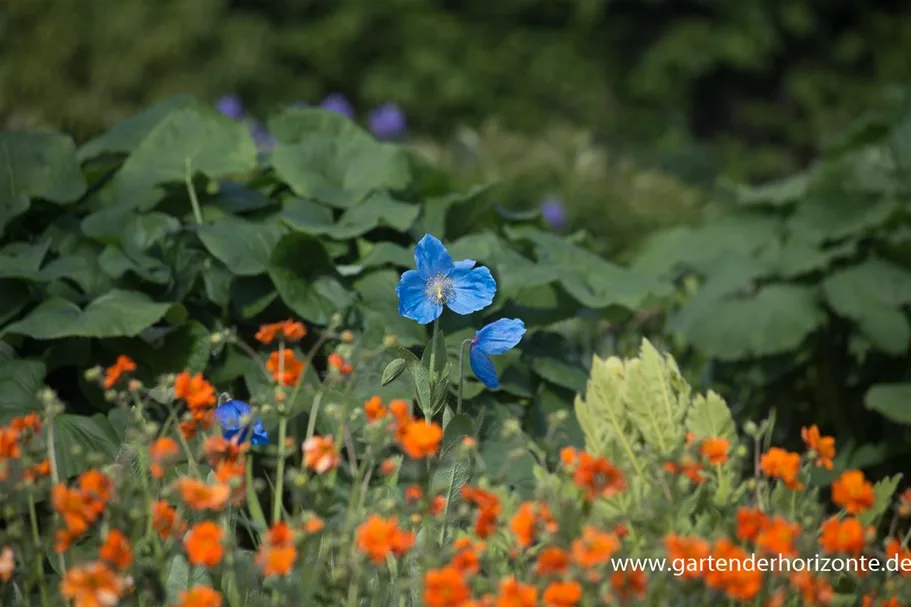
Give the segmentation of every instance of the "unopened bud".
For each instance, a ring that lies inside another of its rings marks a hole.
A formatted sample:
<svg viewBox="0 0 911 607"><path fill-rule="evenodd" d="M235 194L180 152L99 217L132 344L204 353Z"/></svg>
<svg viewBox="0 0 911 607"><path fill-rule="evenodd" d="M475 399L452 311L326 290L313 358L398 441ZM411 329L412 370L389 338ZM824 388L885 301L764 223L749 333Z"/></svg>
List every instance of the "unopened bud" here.
<svg viewBox="0 0 911 607"><path fill-rule="evenodd" d="M103 369L98 366L85 370L84 375L85 381L93 382L97 382L101 380L103 373Z"/></svg>
<svg viewBox="0 0 911 607"><path fill-rule="evenodd" d="M329 326L333 328L340 326L343 322L343 316L339 313L335 313L330 317Z"/></svg>
<svg viewBox="0 0 911 607"><path fill-rule="evenodd" d="M141 390L143 386L142 382L140 380L132 379L128 383L128 387L129 391L133 392L137 392Z"/></svg>
<svg viewBox="0 0 911 607"><path fill-rule="evenodd" d="M505 421L503 425L503 437L508 438L515 436L520 433L521 427L518 421L514 419L510 419Z"/></svg>
<svg viewBox="0 0 911 607"><path fill-rule="evenodd" d="M217 332L210 335L210 343L213 345L218 345L225 341L225 334Z"/></svg>
<svg viewBox="0 0 911 607"><path fill-rule="evenodd" d="M343 343L349 344L354 342L355 338L355 334L350 330L346 330L341 333L340 338Z"/></svg>
<svg viewBox="0 0 911 607"><path fill-rule="evenodd" d="M117 391L113 390L108 390L104 392L104 397L107 402L112 402L116 401L118 395Z"/></svg>
<svg viewBox="0 0 911 607"><path fill-rule="evenodd" d="M751 420L744 423L743 429L746 434L752 437L755 437L759 429L756 423Z"/></svg>
<svg viewBox="0 0 911 607"><path fill-rule="evenodd" d="M396 335L388 334L383 337L383 346L387 348L393 348L399 345L399 341Z"/></svg>

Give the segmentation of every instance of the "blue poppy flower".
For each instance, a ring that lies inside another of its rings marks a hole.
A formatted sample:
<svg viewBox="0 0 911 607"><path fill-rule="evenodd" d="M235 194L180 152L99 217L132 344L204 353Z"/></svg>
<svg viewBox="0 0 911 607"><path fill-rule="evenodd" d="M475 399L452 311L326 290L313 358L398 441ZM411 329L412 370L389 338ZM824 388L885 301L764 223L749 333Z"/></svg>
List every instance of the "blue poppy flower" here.
<svg viewBox="0 0 911 607"><path fill-rule="evenodd" d="M477 332L471 342L469 359L472 370L476 376L487 388L494 389L498 387L499 383L495 368L489 356L503 354L517 345L522 338L526 331L524 322L518 319L501 319L487 325Z"/></svg>
<svg viewBox="0 0 911 607"><path fill-rule="evenodd" d="M368 118L368 122L370 130L378 139L385 140L396 139L405 133L407 126L407 120L405 115L401 108L394 103L388 102L377 107L371 111Z"/></svg>
<svg viewBox="0 0 911 607"><path fill-rule="evenodd" d="M549 226L554 230L559 231L566 227L568 219L566 210L563 204L560 200L553 198L548 198L541 203L540 209L543 217Z"/></svg>
<svg viewBox="0 0 911 607"><path fill-rule="evenodd" d="M354 119L354 110L347 98L342 93L332 93L325 98L320 104L320 108L330 111L338 113L350 119Z"/></svg>
<svg viewBox="0 0 911 607"><path fill-rule="evenodd" d="M239 441L244 442L249 440L252 445L263 445L268 443L268 435L263 426L261 419L257 418L254 423L250 418L252 414L252 406L240 400L230 400L218 406L215 410L215 416L222 428L224 438L230 440L239 435ZM248 418L246 426L242 427L244 418ZM252 429L252 436L249 435Z"/></svg>
<svg viewBox="0 0 911 607"><path fill-rule="evenodd" d="M464 315L478 311L491 304L496 292L496 283L487 267L473 267L477 264L473 259L454 262L440 240L428 234L418 243L414 256L417 270L405 271L396 289L399 300L398 312L403 316L424 324L434 321L441 315L444 305L459 314Z"/></svg>

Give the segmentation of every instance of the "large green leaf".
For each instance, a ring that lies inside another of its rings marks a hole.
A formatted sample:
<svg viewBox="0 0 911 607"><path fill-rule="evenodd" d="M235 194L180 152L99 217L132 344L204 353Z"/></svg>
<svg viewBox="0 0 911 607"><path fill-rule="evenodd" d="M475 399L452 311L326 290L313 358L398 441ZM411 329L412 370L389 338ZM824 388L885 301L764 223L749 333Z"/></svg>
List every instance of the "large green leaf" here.
<svg viewBox="0 0 911 607"><path fill-rule="evenodd" d="M734 422L730 410L722 398L715 392L709 391L706 396L698 395L694 399L693 404L687 413L686 422L686 430L691 433L698 440L715 437L728 439L730 441L736 441L737 437Z"/></svg>
<svg viewBox="0 0 911 607"><path fill-rule="evenodd" d="M773 182L754 187L746 186L739 186L736 191L738 203L745 206L762 206L781 207L798 201L806 195L812 179L812 172L807 171Z"/></svg>
<svg viewBox="0 0 911 607"><path fill-rule="evenodd" d="M33 412L41 411L42 407L36 397L44 382L46 367L42 362L27 360L7 360L0 363L0 425L8 423L11 418Z"/></svg>
<svg viewBox="0 0 911 607"><path fill-rule="evenodd" d="M6 327L5 332L24 335L37 339L56 339L64 337L107 337L136 336L143 330L159 321L172 305L155 302L140 292L113 290L89 303L83 310L68 300L57 297L46 300L33 310L23 319Z"/></svg>
<svg viewBox="0 0 911 607"><path fill-rule="evenodd" d="M0 132L0 209L7 209L6 213L0 210L0 218L11 210L21 209L24 200L38 198L60 203L70 203L81 197L85 191L86 185L77 161L75 146L68 136L49 133L17 132ZM4 222L0 219L0 228Z"/></svg>
<svg viewBox="0 0 911 607"><path fill-rule="evenodd" d="M316 199L334 206L345 208L358 204L373 190L404 188L411 178L406 156L395 145L379 143L359 128L349 122L345 123L323 111L298 108L289 108L269 123L279 142L272 154L271 161L276 174L298 195Z"/></svg>
<svg viewBox="0 0 911 607"><path fill-rule="evenodd" d="M824 322L825 316L817 304L814 289L781 283L764 287L751 296L705 297L698 296L691 301L671 320L669 328L679 333L707 356L728 360L776 354L796 349L807 336Z"/></svg>
<svg viewBox="0 0 911 607"><path fill-rule="evenodd" d="M322 214L313 207L314 203L302 200L287 204L282 216L285 222L297 231L315 235L325 235L338 239L349 239L363 234L381 225L389 226L400 232L408 231L421 210L419 206L394 200L387 193L377 192L367 196L363 202L349 209L339 218L338 222L332 222L331 214Z"/></svg>
<svg viewBox="0 0 911 607"><path fill-rule="evenodd" d="M190 106L193 102L193 98L188 95L177 95L149 107L137 114L117 124L105 133L83 145L78 152L79 159L83 162L105 153L130 153L139 146L157 124L161 121L175 108Z"/></svg>
<svg viewBox="0 0 911 607"><path fill-rule="evenodd" d="M212 255L227 266L234 274L242 276L252 276L265 272L270 258L282 235L282 229L274 223L259 223L231 217L227 217L213 223L200 226L198 232L200 239Z"/></svg>
<svg viewBox="0 0 911 607"><path fill-rule="evenodd" d="M70 478L79 474L91 466L92 455L101 455L105 462L111 462L119 452L120 446L116 441L116 433L108 420L102 416L91 417L69 414L63 414L54 418L54 441L58 470L60 478ZM107 427L100 425L107 423Z"/></svg>
<svg viewBox="0 0 911 607"><path fill-rule="evenodd" d="M198 172L212 178L219 178L252 171L256 166L256 148L248 129L242 124L223 116L208 108L192 106L173 108L151 128L141 142L126 160L114 179L114 186L119 195L123 196L139 190L144 190L159 184L171 182L181 182Z"/></svg>
<svg viewBox="0 0 911 607"><path fill-rule="evenodd" d="M498 288L511 296L520 290L547 284L560 278L562 268L559 264L546 260L532 261L517 251L495 234L487 231L466 235L453 243L448 249L455 259L465 258L477 260L490 266L498 282Z"/></svg>
<svg viewBox="0 0 911 607"><path fill-rule="evenodd" d="M837 314L855 321L865 336L877 347L891 354L899 355L905 352L911 339L911 327L905 314L900 308L911 303L911 273L888 261L874 259L832 274L822 283L823 291L829 304Z"/></svg>
<svg viewBox="0 0 911 607"><path fill-rule="evenodd" d="M427 339L427 333L423 326L400 315L397 310L398 298L395 289L399 279L399 274L391 270L379 270L362 275L354 284L355 291L359 294L361 305L365 308L376 312L382 316L387 333L397 336L400 344L407 347L424 344Z"/></svg>
<svg viewBox="0 0 911 607"><path fill-rule="evenodd" d="M878 412L894 422L911 425L911 383L896 383L892 384L878 384L871 387L865 398L865 404L868 409Z"/></svg>
<svg viewBox="0 0 911 607"><path fill-rule="evenodd" d="M803 239L817 242L830 241L865 232L885 222L898 208L898 202L890 197L881 197L873 200L853 194L834 194L826 197L815 197L800 204L788 220L787 227L789 232Z"/></svg>
<svg viewBox="0 0 911 607"><path fill-rule="evenodd" d="M332 263L326 250L320 242L309 236L297 233L285 235L275 248L267 267L268 273L284 303L301 317L313 323L326 325L333 314L342 311L351 304L353 297L339 282L332 267Z"/></svg>
<svg viewBox="0 0 911 607"><path fill-rule="evenodd" d="M534 243L538 263L559 266L559 280L565 289L584 306L597 309L613 305L636 309L650 296L665 296L671 293L670 286L649 276L617 266L559 236L529 227L511 228L507 226L506 231L511 238L528 240Z"/></svg>

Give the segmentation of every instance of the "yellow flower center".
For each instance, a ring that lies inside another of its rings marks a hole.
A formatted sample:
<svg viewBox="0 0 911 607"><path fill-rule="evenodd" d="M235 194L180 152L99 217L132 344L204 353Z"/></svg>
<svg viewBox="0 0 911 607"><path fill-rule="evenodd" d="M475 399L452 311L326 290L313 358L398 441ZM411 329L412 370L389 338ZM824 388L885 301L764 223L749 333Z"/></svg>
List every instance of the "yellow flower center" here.
<svg viewBox="0 0 911 607"><path fill-rule="evenodd" d="M425 292L429 298L440 304L445 304L452 296L454 292L451 279L446 274L438 274L427 280Z"/></svg>

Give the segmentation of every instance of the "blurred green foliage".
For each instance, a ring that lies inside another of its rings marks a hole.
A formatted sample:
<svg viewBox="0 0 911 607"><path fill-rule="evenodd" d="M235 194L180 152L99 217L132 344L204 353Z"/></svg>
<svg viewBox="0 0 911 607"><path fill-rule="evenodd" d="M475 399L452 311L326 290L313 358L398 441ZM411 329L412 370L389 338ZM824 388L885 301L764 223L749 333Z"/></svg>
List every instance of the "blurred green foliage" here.
<svg viewBox="0 0 911 607"><path fill-rule="evenodd" d="M680 286L679 298L664 309L666 332L676 342L690 370L704 366L703 381L723 390L739 418L755 418L777 408L780 436L795 439L801 426L815 424L838 436L841 456L849 458L848 467L866 467L907 457L911 427L911 315L911 104L860 123L807 170L759 187L734 186L735 207L707 218L695 226L677 226L654 234L640 252L632 268L658 278L677 280Z"/></svg>
<svg viewBox="0 0 911 607"><path fill-rule="evenodd" d="M388 99L401 103L419 131L442 135L456 124L497 115L510 127L536 131L557 117L590 127L615 141L636 142L649 153L677 154L693 163L695 142L707 143L706 152L736 174L750 176L777 175L805 162L829 133L889 95L890 85L910 79L911 11L906 3L894 0L871 3L860 0L764 0L748 3L731 0L502 0L494 3L477 0L193 0L71 0L6 0L0 10L0 124L58 126L83 139L147 103L179 90L210 100L235 91L262 116L278 103L302 100L316 101L335 89L349 95L361 110Z"/></svg>

